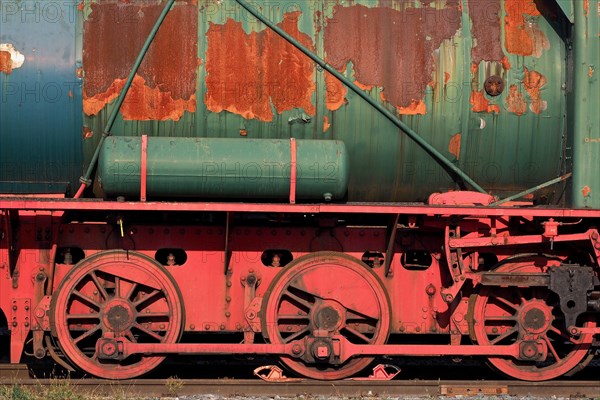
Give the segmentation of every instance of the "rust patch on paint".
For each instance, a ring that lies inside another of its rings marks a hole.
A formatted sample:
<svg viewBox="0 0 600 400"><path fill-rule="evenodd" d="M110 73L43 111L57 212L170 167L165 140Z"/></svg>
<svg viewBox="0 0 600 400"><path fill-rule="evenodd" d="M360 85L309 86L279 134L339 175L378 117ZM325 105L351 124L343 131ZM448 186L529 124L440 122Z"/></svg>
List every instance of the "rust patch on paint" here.
<svg viewBox="0 0 600 400"><path fill-rule="evenodd" d="M544 75L534 70L530 71L526 68L524 68L525 74L525 78L523 82L525 89L529 95L531 102L530 107L531 111L537 114L541 114L545 110L547 109L547 102L541 99L541 89L546 85L547 81Z"/></svg>
<svg viewBox="0 0 600 400"><path fill-rule="evenodd" d="M330 121L329 123L329 118L328 116L324 116L323 129L323 131L324 133L328 131L331 126Z"/></svg>
<svg viewBox="0 0 600 400"><path fill-rule="evenodd" d="M83 139L89 139L93 137L94 135L93 131L89 128L87 127L83 127L83 134L82 132Z"/></svg>
<svg viewBox="0 0 600 400"><path fill-rule="evenodd" d="M461 144L461 134L457 132L451 139L449 143L448 150L450 153L454 155L457 160L460 158Z"/></svg>
<svg viewBox="0 0 600 400"><path fill-rule="evenodd" d="M346 87L343 83L339 81L336 77L329 73L325 71L326 95L326 105L328 110L333 111L338 110L343 105L347 103L346 97L348 89Z"/></svg>
<svg viewBox="0 0 600 400"><path fill-rule="evenodd" d="M183 115L185 111L192 112L196 112L196 97L193 93L188 100L174 99L170 92L164 92L157 88L151 88L141 76L136 74L132 84L121 108L121 112L125 120L171 120L178 121ZM106 92L84 100L83 108L86 115L96 115L103 109L105 105L116 99L125 86L126 79L116 79Z"/></svg>
<svg viewBox="0 0 600 400"><path fill-rule="evenodd" d="M451 78L451 74L447 72L444 72L444 84L447 84L449 82Z"/></svg>
<svg viewBox="0 0 600 400"><path fill-rule="evenodd" d="M409 107L415 101L423 100L427 85L431 80L435 65L432 53L439 48L444 40L452 38L460 27L461 21L461 11L456 7L447 7L443 9L410 9L400 10L384 7L369 8L361 5L342 6L338 4L334 7L333 17L327 21L325 29L325 41L326 61L338 70L345 70L348 62L352 61L356 80L364 84L382 87L385 93L385 98L396 107Z"/></svg>
<svg viewBox="0 0 600 400"><path fill-rule="evenodd" d="M315 89L314 76L314 66L310 59L269 29L248 34L244 31L241 23L230 19L223 25L211 23L207 33L208 45L206 54L207 90L205 101L208 110L218 113L225 110L242 116L247 119L257 119L263 121L272 121L273 115L272 105L278 114L296 108L302 108L307 114L315 115L315 107L311 101ZM314 46L310 37L299 30L298 23L301 13L297 12L285 13L283 21L277 25L304 45L312 50Z"/></svg>
<svg viewBox="0 0 600 400"><path fill-rule="evenodd" d="M506 101L508 111L520 116L526 113L527 108L527 104L524 99L522 94L518 89L517 85L511 85L509 91Z"/></svg>
<svg viewBox="0 0 600 400"><path fill-rule="evenodd" d="M545 34L534 20L530 20L525 16L539 16L541 15L535 4L535 0L505 0L505 10L506 14L505 21L505 44L508 52L516 55L541 57L543 51L550 48L550 42Z"/></svg>
<svg viewBox="0 0 600 400"><path fill-rule="evenodd" d="M365 85L360 82L356 80L355 79L354 84L357 86L362 90L364 91L368 91L372 90L374 86L372 85Z"/></svg>
<svg viewBox="0 0 600 400"><path fill-rule="evenodd" d="M589 196L591 192L591 188L589 186L585 186L584 188L583 186L582 193L583 197L589 197Z"/></svg>
<svg viewBox="0 0 600 400"><path fill-rule="evenodd" d="M501 7L500 0L468 0L468 7L469 13L472 23L472 37L476 40L476 44L471 51L472 62L478 64L482 61L494 61L499 62L505 57L501 45Z"/></svg>
<svg viewBox="0 0 600 400"><path fill-rule="evenodd" d="M10 75L12 71L12 65L11 54L7 51L0 51L0 72Z"/></svg>
<svg viewBox="0 0 600 400"><path fill-rule="evenodd" d="M490 105L490 101L486 98L483 91L474 91L471 93L470 102L472 106L472 111L479 113L493 113L500 114L500 107L494 103Z"/></svg>
<svg viewBox="0 0 600 400"><path fill-rule="evenodd" d="M582 0L584 1L583 6L584 4L584 15L587 17L589 13L589 0Z"/></svg>
<svg viewBox="0 0 600 400"><path fill-rule="evenodd" d="M167 16L143 61L121 111L125 120L179 120L185 111L196 112L197 50L198 33L197 6L194 1L179 2ZM114 0L108 0L101 3L91 3L91 13L84 24L84 49L83 58L85 77L83 89L84 111L87 115L95 115L109 102L115 99L122 88L140 50L163 8L161 2L126 2ZM172 32L179 32L175 38Z"/></svg>
<svg viewBox="0 0 600 400"><path fill-rule="evenodd" d="M413 100L409 106L407 107L398 107L398 110L400 114L407 115L425 115L427 110L425 102L422 100Z"/></svg>
<svg viewBox="0 0 600 400"><path fill-rule="evenodd" d="M503 69L506 71L510 70L511 68L511 64L508 58L509 57L504 56L501 61Z"/></svg>

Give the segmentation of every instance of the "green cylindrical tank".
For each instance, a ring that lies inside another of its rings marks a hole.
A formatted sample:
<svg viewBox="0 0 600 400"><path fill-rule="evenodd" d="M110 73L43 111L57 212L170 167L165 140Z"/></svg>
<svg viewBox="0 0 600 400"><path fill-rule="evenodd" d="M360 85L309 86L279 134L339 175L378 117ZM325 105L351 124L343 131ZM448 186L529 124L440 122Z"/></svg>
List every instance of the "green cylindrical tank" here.
<svg viewBox="0 0 600 400"><path fill-rule="evenodd" d="M150 137L147 143L147 195L157 197L236 198L241 199L287 199L290 193L291 163L292 146L290 140L260 139L194 138L178 138ZM303 200L341 200L346 194L349 176L349 161L345 145L339 141L297 140L296 145L296 198ZM98 183L107 196L140 196L141 175L142 139L138 137L108 137L103 146L99 158Z"/></svg>

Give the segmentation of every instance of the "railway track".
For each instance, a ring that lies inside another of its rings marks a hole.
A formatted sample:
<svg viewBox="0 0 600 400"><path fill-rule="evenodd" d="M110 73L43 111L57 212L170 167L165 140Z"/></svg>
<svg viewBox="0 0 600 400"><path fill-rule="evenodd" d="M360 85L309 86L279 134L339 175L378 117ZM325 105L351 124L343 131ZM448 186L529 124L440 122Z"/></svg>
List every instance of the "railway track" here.
<svg viewBox="0 0 600 400"><path fill-rule="evenodd" d="M97 396L110 396L118 394L120 396L182 396L210 394L220 396L264 396L297 397L301 395L346 397L409 396L445 396L449 397L470 396L494 396L499 395L545 397L600 398L600 380L566 380L539 382L530 382L507 380L408 380L396 379L388 381L370 381L348 380L327 382L307 380L295 380L284 382L266 382L259 379L170 379L145 379L127 380L118 382L96 379L73 379L66 381L75 390L83 394L92 393ZM61 384L57 379L31 379L26 367L10 368L0 366L0 385L19 385L32 388Z"/></svg>

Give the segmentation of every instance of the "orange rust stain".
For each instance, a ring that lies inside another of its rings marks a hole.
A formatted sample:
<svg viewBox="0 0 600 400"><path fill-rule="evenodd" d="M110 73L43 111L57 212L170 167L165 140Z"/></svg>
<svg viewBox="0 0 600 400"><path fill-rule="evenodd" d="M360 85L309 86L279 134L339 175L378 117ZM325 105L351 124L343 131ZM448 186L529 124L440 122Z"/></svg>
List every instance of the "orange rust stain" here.
<svg viewBox="0 0 600 400"><path fill-rule="evenodd" d="M167 16L148 51L140 68L122 110L125 119L146 120L180 119L184 111L196 112L197 53L198 33L197 5L188 0L177 3ZM122 88L139 51L163 9L161 2L140 2L113 0L90 3L92 11L84 23L83 65L85 70L83 93L84 101L84 111L89 115L95 115L109 102L113 100ZM175 41L173 32L179 32ZM78 71L78 75L84 72Z"/></svg>
<svg viewBox="0 0 600 400"><path fill-rule="evenodd" d="M582 189L582 193L583 197L589 197L589 196L591 192L591 188L589 186L586 186Z"/></svg>
<svg viewBox="0 0 600 400"><path fill-rule="evenodd" d="M413 100L409 106L407 107L398 107L399 113L405 115L425 115L427 112L426 105L424 101L422 100Z"/></svg>
<svg viewBox="0 0 600 400"><path fill-rule="evenodd" d="M478 73L479 69L479 65L475 63L472 63L471 66L471 71L473 75L479 74Z"/></svg>
<svg viewBox="0 0 600 400"><path fill-rule="evenodd" d="M355 79L354 84L357 86L362 90L367 91L371 90L375 86L371 85L367 85L363 84L360 82L356 80Z"/></svg>
<svg viewBox="0 0 600 400"><path fill-rule="evenodd" d="M270 29L248 34L243 30L242 23L229 18L224 25L210 24L207 34L208 46L206 54L207 90L205 101L208 110L218 113L225 110L242 116L247 119L257 119L263 121L272 121L274 117L272 107L279 113L301 107L307 114L314 115L316 111L311 99L315 89L313 63L293 46L282 39ZM311 37L299 31L298 24L302 12L286 12L283 21L277 25L312 50L313 45Z"/></svg>
<svg viewBox="0 0 600 400"><path fill-rule="evenodd" d="M550 48L550 43L544 32L540 29L536 22L527 21L525 16L537 16L541 15L535 4L534 0L505 0L505 10L506 14L505 21L505 42L506 48L509 53L526 56L534 55L539 58L543 51Z"/></svg>
<svg viewBox="0 0 600 400"><path fill-rule="evenodd" d="M248 131L245 129L240 129L240 136L243 136L244 137L248 135Z"/></svg>
<svg viewBox="0 0 600 400"><path fill-rule="evenodd" d="M508 58L509 57L504 56L501 61L502 65L504 70L507 71L511 69L511 64Z"/></svg>
<svg viewBox="0 0 600 400"><path fill-rule="evenodd" d="M584 0L584 4L583 2L584 8L584 15L587 17L589 13L589 0Z"/></svg>
<svg viewBox="0 0 600 400"><path fill-rule="evenodd" d="M531 110L537 114L541 114L547 107L547 103L541 99L541 89L545 86L547 81L544 75L534 70L530 71L526 68L524 68L525 74L525 78L523 82L525 89L528 93L531 100Z"/></svg>
<svg viewBox="0 0 600 400"><path fill-rule="evenodd" d="M9 75L11 74L12 70L12 62L11 55L9 52L5 51L0 51L0 72L3 72Z"/></svg>
<svg viewBox="0 0 600 400"><path fill-rule="evenodd" d="M83 137L84 139L88 139L92 138L94 134L92 130L91 129L87 127L83 127Z"/></svg>
<svg viewBox="0 0 600 400"><path fill-rule="evenodd" d="M589 66L589 70L588 74L590 78L593 78L594 72L594 68L591 66Z"/></svg>
<svg viewBox="0 0 600 400"><path fill-rule="evenodd" d="M326 21L324 37L324 44L327 62L338 70L346 70L348 63L352 62L355 79L366 85L371 85L383 88L387 101L396 107L412 107L413 101L424 100L425 92L436 68L434 52L439 49L445 41L454 38L461 26L461 11L457 9L459 1L452 1L453 7L447 1L445 9L428 8L426 13L409 8L394 8L402 1L385 1L375 2L380 6L369 7L351 2L346 6L337 1L333 9L333 16Z"/></svg>
<svg viewBox="0 0 600 400"><path fill-rule="evenodd" d="M482 91L473 91L470 98L470 102L472 106L472 111L479 113L493 113L500 114L500 107L495 104L489 105L490 101L486 99L484 94L482 89Z"/></svg>
<svg viewBox="0 0 600 400"><path fill-rule="evenodd" d="M449 143L448 150L449 152L455 156L457 160L460 158L461 144L461 134L457 132L451 139Z"/></svg>
<svg viewBox="0 0 600 400"><path fill-rule="evenodd" d="M151 88L141 76L136 74L132 85L126 97L121 110L124 120L171 120L178 121L183 115L184 111L195 112L196 108L196 98L194 93L188 100L180 99L174 99L169 92L164 92L157 88ZM103 109L105 105L116 99L125 85L126 79L116 79L107 91L90 98L84 97L83 108L86 115L96 115Z"/></svg>
<svg viewBox="0 0 600 400"><path fill-rule="evenodd" d="M324 133L328 131L331 126L328 116L324 116L323 131Z"/></svg>
<svg viewBox="0 0 600 400"><path fill-rule="evenodd" d="M447 72L444 72L444 84L447 84L449 82L451 78L451 74Z"/></svg>
<svg viewBox="0 0 600 400"><path fill-rule="evenodd" d="M329 73L325 71L326 95L326 105L328 110L333 111L338 110L343 105L347 103L346 97L348 89L336 77Z"/></svg>
<svg viewBox="0 0 600 400"><path fill-rule="evenodd" d="M509 93L506 100L507 106L508 111L520 116L526 113L527 108L527 104L524 99L522 94L518 89L517 85L510 85Z"/></svg>

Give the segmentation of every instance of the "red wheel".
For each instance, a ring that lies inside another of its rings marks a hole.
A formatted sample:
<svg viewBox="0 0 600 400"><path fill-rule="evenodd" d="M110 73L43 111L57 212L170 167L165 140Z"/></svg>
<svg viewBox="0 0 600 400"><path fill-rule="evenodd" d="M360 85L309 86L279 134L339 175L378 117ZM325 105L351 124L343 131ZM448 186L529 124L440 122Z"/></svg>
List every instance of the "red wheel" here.
<svg viewBox="0 0 600 400"><path fill-rule="evenodd" d="M481 345L506 345L525 340L542 340L547 348L547 358L543 361L526 361L500 357L489 357L490 363L500 371L514 378L531 381L539 381L552 379L567 373L579 365L589 353L592 335L582 335L573 338L568 334L564 318L559 306L558 297L547 288L517 288L483 287L475 298L471 328L477 343ZM499 268L497 272L536 273L545 272L548 267L527 263L508 264ZM590 321L586 326L593 326Z"/></svg>
<svg viewBox="0 0 600 400"><path fill-rule="evenodd" d="M385 344L390 328L390 310L388 296L378 277L363 263L353 258L340 253L328 252L320 252L301 257L290 264L275 278L265 296L265 301L262 313L263 331L271 343L282 344L312 336L314 331L319 331L321 337L325 331L328 336L342 335L352 342L358 344ZM373 359L364 357L351 359L340 365L309 362L283 356L282 361L292 370L306 377L323 380L335 380L350 377L368 366Z"/></svg>
<svg viewBox="0 0 600 400"><path fill-rule="evenodd" d="M98 359L96 352L96 342L103 337L125 337L132 342L149 343L173 343L178 341L182 329L184 316L181 295L169 273L152 259L138 253L121 251L106 251L87 258L78 263L62 282L52 300L52 329L64 353L74 365L95 376L110 379L127 379L139 376L152 370L164 360L165 356L153 356L135 355L121 361Z"/></svg>

